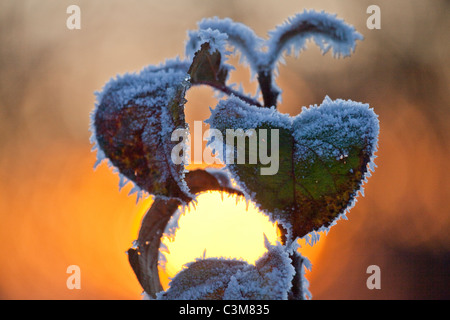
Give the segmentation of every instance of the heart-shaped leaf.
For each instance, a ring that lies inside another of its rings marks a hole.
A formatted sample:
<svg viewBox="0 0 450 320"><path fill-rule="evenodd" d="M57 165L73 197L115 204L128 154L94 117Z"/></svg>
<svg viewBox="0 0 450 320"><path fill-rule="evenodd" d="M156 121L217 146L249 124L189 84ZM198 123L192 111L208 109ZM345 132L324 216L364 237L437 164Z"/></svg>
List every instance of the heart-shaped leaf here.
<svg viewBox="0 0 450 320"><path fill-rule="evenodd" d="M303 109L298 116L292 117L278 113L274 108L264 109L249 105L234 96L227 100L221 101L213 111L208 123L226 136L227 129L240 129L244 130L255 129L257 134L261 133L260 129L268 129L267 138L258 140L259 157L265 144L273 162L278 161L278 171L273 175L263 175L261 169L268 166L262 164L259 158L256 164L248 163L242 164L237 163L238 150L235 145L234 163L226 164L242 188L260 208L282 224L293 239L304 236L312 231L330 226L337 217L345 212L353 203L368 173L368 165L372 160L376 150L379 128L377 116L368 105L349 101L337 100L333 101L327 97L321 105ZM245 153L251 154L248 142L245 146ZM274 133L278 133L279 141L271 141L277 138Z"/></svg>
<svg viewBox="0 0 450 320"><path fill-rule="evenodd" d="M101 161L103 155L107 157L115 167L119 170L121 175L134 182L139 188L152 194L178 198L188 202L191 198L189 191L183 179L184 173L184 168L182 164L174 164L171 160L171 152L176 142L171 141L171 133L178 128L187 129L184 117L185 92L190 85L186 81L189 64L178 60L173 60L157 67L148 67L136 74L126 74L113 79L105 85L102 92L98 94L98 102L92 116L93 130L93 141L99 149L98 154Z"/></svg>

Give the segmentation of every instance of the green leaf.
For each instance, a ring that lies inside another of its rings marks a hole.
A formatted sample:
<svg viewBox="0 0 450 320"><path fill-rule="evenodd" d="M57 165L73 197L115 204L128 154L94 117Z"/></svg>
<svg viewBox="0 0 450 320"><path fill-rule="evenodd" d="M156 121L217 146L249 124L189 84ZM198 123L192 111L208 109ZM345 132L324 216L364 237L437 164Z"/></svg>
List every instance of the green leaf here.
<svg viewBox="0 0 450 320"><path fill-rule="evenodd" d="M279 171L273 175L261 175L261 168L268 167L259 161L255 164L238 164L236 158L233 164L227 166L242 188L261 209L283 225L293 239L304 236L312 231L328 227L352 205L368 173L368 165L372 159L376 150L379 127L377 116L367 105L349 101L325 99L322 105L303 109L302 113L293 118L279 113L273 109L263 109L248 105L236 98L220 102L208 120L212 128L218 129L226 136L226 129L257 129L279 129L279 149L268 152L278 152L279 160ZM271 136L269 132L267 145L271 147ZM248 143L244 151L250 152ZM262 146L258 142L258 150Z"/></svg>

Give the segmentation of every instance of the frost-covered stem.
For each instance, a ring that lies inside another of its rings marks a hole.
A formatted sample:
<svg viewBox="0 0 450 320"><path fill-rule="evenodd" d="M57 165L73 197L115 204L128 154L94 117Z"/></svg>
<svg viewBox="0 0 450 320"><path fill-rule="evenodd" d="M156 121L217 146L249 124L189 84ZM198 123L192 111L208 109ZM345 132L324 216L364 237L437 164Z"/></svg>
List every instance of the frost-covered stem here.
<svg viewBox="0 0 450 320"><path fill-rule="evenodd" d="M272 50L268 52L268 56L269 64L273 65L279 58L281 54L286 48L291 40L296 37L298 38L305 37L312 33L321 34L319 33L329 34L330 39L334 35L336 31L333 26L328 26L325 28L321 28L313 23L309 21L302 21L301 23L293 25L289 24L284 29L277 37L273 37L269 40L271 43L270 45Z"/></svg>
<svg viewBox="0 0 450 320"><path fill-rule="evenodd" d="M195 83L195 85L208 85L214 88L215 89L220 91L229 96L233 95L239 98L249 104L254 105L258 107L263 107L258 101L243 94L227 86L216 83L208 82L202 82L198 81L200 82Z"/></svg>
<svg viewBox="0 0 450 320"><path fill-rule="evenodd" d="M279 90L273 87L273 81L272 77L273 75L272 71L262 70L258 72L258 80L260 87L262 95L263 95L264 107L271 108L269 107L275 106L276 108L278 95L280 94Z"/></svg>
<svg viewBox="0 0 450 320"><path fill-rule="evenodd" d="M158 261L159 249L161 242L161 237L171 217L176 211L181 202L176 199L163 199L157 198L143 219L137 242L137 249L128 249L128 255L129 261L141 285L146 293L152 297L158 292L162 291L158 270Z"/></svg>
<svg viewBox="0 0 450 320"><path fill-rule="evenodd" d="M303 263L303 259L300 254L295 251L288 256L292 259L292 264L295 270L295 274L292 280L292 286L290 291L288 294L288 300L304 300L303 284L302 279L302 269L304 268ZM278 223L278 228L280 232L281 244L285 246L287 245L288 237L287 230Z"/></svg>

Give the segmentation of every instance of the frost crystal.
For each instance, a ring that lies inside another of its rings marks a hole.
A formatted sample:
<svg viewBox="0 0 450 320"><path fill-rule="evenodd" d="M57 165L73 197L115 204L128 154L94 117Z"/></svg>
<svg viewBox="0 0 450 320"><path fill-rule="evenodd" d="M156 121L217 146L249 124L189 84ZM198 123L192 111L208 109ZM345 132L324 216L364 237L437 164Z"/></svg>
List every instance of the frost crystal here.
<svg viewBox="0 0 450 320"><path fill-rule="evenodd" d="M201 259L186 265L186 268L179 272L172 280L169 289L165 292L161 292L156 297L161 300L195 300L212 299L216 300L221 298L221 293L228 283L232 275L245 267L248 263L237 260L230 260L211 258L205 260Z"/></svg>
<svg viewBox="0 0 450 320"><path fill-rule="evenodd" d="M213 54L217 50L224 56L228 55L230 52L226 51L226 40L228 39L228 35L219 31L219 30L209 28L207 29L203 29L196 31L188 31L189 40L186 44L186 56L187 56L192 58L195 54L201 48L201 44L205 43L209 43L210 49L210 53Z"/></svg>
<svg viewBox="0 0 450 320"><path fill-rule="evenodd" d="M91 116L91 130L93 134L91 140L98 153L98 159L97 164L107 157L110 163L120 171L120 188L130 179L136 184L130 193L138 192L138 199L144 191L157 195L178 197L182 199L188 199L189 191L184 182L184 167L180 165L174 165L170 159L170 153L174 143L171 140L171 133L177 128L185 126L184 117L184 93L190 85L186 82L189 63L176 58L158 66L147 66L138 73L125 74L112 79L105 85L102 91L97 93L97 102L94 111Z"/></svg>
<svg viewBox="0 0 450 320"><path fill-rule="evenodd" d="M215 17L213 18L203 19L198 24L199 30L216 30L219 32L227 35L227 42L236 48L244 55L240 58L244 58L254 69L257 65L258 57L258 51L261 47L264 41L264 40L256 36L252 29L243 24L234 22L231 18L221 19ZM191 39L187 45L187 52L191 54L193 46ZM192 32L188 35L194 34Z"/></svg>
<svg viewBox="0 0 450 320"><path fill-rule="evenodd" d="M226 100L220 100L215 109L211 111L211 117L205 121L213 127L224 131L227 129L253 129L261 126L264 124L276 127L280 127L288 129L292 126L292 121L289 115L280 113L274 108L259 108L244 102L239 97L232 96Z"/></svg>
<svg viewBox="0 0 450 320"><path fill-rule="evenodd" d="M283 246L274 246L268 244L268 252L255 263L255 267L251 267L246 270L241 270L233 276L234 278L225 291L224 298L226 300L238 299L243 300L286 300L288 297L288 293L292 285L292 280L295 274L295 270L291 263L291 259Z"/></svg>
<svg viewBox="0 0 450 320"><path fill-rule="evenodd" d="M252 266L245 261L213 258L203 259L187 264L185 269L174 277L168 290L157 295L158 300L174 299L178 300L185 299L189 300L206 299L241 300L265 300L288 299L288 293L291 288L295 271L285 247L280 245L271 245L266 241L267 252Z"/></svg>
<svg viewBox="0 0 450 320"><path fill-rule="evenodd" d="M350 151L345 148L348 146L354 146L363 143L367 145L368 150L371 151L375 149L378 137L379 127L378 117L368 105L349 100L347 101L339 99L333 101L327 96L320 106L315 105L308 108L303 107L301 113L293 119L294 135L297 145L297 151L296 156L300 159L322 157L332 157L344 161Z"/></svg>
<svg viewBox="0 0 450 320"><path fill-rule="evenodd" d="M290 18L283 24L268 33L270 37L266 40L257 36L252 29L243 24L235 22L229 18L223 19L215 18L204 19L198 23L199 30L207 30L209 34L213 35L214 30L219 34L227 34L227 38L222 38L241 52L244 59L250 66L253 72L265 71L270 72L276 69L276 64L281 58L283 53L298 55L306 46L306 40L311 37L321 49L323 54L332 49L334 57L348 56L355 50L356 40L363 40L362 35L357 32L353 26L347 24L342 20L333 15L324 12L310 11L305 11ZM190 38L186 46L186 51L188 56L192 55L199 47L198 43L199 33L191 30L188 34Z"/></svg>
<svg viewBox="0 0 450 320"><path fill-rule="evenodd" d="M285 51L290 54L298 55L305 47L307 38L313 38L315 42L320 48L323 54L327 53L332 48L334 57L348 56L354 51L356 44L356 40L363 40L362 35L357 32L353 26L347 24L342 20L336 18L336 15L331 15L324 12L309 11L305 11L290 18L285 23L269 33L270 37L267 43L268 51L262 64L269 65L273 65L282 53Z"/></svg>

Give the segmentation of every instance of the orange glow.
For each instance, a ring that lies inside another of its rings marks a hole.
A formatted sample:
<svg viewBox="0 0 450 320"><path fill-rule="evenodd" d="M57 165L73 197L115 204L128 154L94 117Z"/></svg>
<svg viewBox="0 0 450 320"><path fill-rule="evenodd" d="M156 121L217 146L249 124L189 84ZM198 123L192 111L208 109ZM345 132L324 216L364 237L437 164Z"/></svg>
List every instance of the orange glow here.
<svg viewBox="0 0 450 320"><path fill-rule="evenodd" d="M174 235L170 236L164 235L161 242L167 247L167 252L162 250L167 260L165 266L159 268L161 281L164 289L168 288L170 279L176 275L183 267L187 263L202 257L205 251L205 257L221 257L242 259L252 264L267 251L264 244L264 234L273 245L280 240L279 232L276 224L272 223L269 218L261 213L252 202L247 203L243 198L217 192L208 192L199 195L195 206L191 205L179 218L178 225L179 227ZM306 244L304 240L299 241L301 247L298 251L314 264L324 244L324 235L322 235L321 240L312 247ZM142 203L141 209L134 219L133 228L133 234L137 236L141 220L153 201L149 198Z"/></svg>
<svg viewBox="0 0 450 320"><path fill-rule="evenodd" d="M271 243L277 243L277 227L270 222L269 218L261 214L251 202L248 206L244 200L235 196L224 195L223 201L219 192L212 192L199 195L195 209L191 207L185 214L180 217L179 226L173 241L167 236L162 239L162 243L167 246L169 252L165 254L167 260L166 267L166 272L171 276L175 275L182 267L186 263L201 257L206 249L205 257L219 257L243 259L253 264L266 250L264 246L264 233Z"/></svg>
<svg viewBox="0 0 450 320"><path fill-rule="evenodd" d="M361 197L348 215L349 221L340 221L312 247L304 244L300 250L313 264L312 271L306 273L313 299L448 299L447 271L450 248L450 209L448 181L450 102L448 91L448 43L445 30L450 21L445 14L448 6L446 1L435 1L425 9L403 0L401 5L384 0L382 30L372 31L366 29L366 4L362 1L303 1L284 1L282 7L276 1L260 1L257 6L248 1L205 1L203 6L198 6L198 1L177 1L172 3L152 1L132 2L109 0L107 8L94 1L83 1L84 25L81 30L69 32L65 26L66 1L31 2L7 0L0 2L0 23L7 32L0 32L0 61L4 62L0 74L0 238L2 253L0 264L0 299L141 299L142 289L128 262L126 252L137 237L142 217L151 205L152 197L136 203L136 196L128 196L131 184L118 192L119 177L103 163L94 172L95 154L90 152L89 115L95 104L94 92L101 89L107 80L117 74L136 71L149 64L153 65L178 55L183 58L186 30L193 30L200 19L216 15L246 24L261 36L292 15L308 7L333 13L356 27L365 37L350 59L333 59L329 53L323 57L312 42L298 58L286 57L286 65L280 64L276 84L283 92L278 111L295 116L301 111L301 107L322 102L325 95L369 103L380 116L381 127L376 171L365 187L365 197ZM192 129L194 120L206 120L217 103L212 88L194 86L187 92L186 119ZM221 199L207 212L213 219L211 232L185 260L202 256L204 249L220 233ZM245 91L252 95L256 94L256 79L251 83L248 68L242 65L230 73L229 83L242 83ZM374 263L382 268L382 290L368 290L366 268ZM81 267L81 290L69 290L66 285L68 266L73 264ZM257 249L263 246L262 227L250 222L246 230L258 231L255 237L241 237L238 246L255 241ZM181 228L198 233L207 227L187 222L196 217L196 211L192 210L182 217ZM161 271L161 281L167 285L169 275ZM170 251L174 254L179 240L176 236ZM214 251L208 247L205 256L212 257ZM227 63L234 64L239 57L230 57ZM240 217L234 219L236 223L244 224Z"/></svg>
<svg viewBox="0 0 450 320"><path fill-rule="evenodd" d="M306 243L307 242L303 239L298 240L300 247L298 251L300 254L308 259L312 265L312 270L310 271L313 271L317 261L324 247L326 240L326 236L325 232L320 232L320 239L312 246Z"/></svg>

